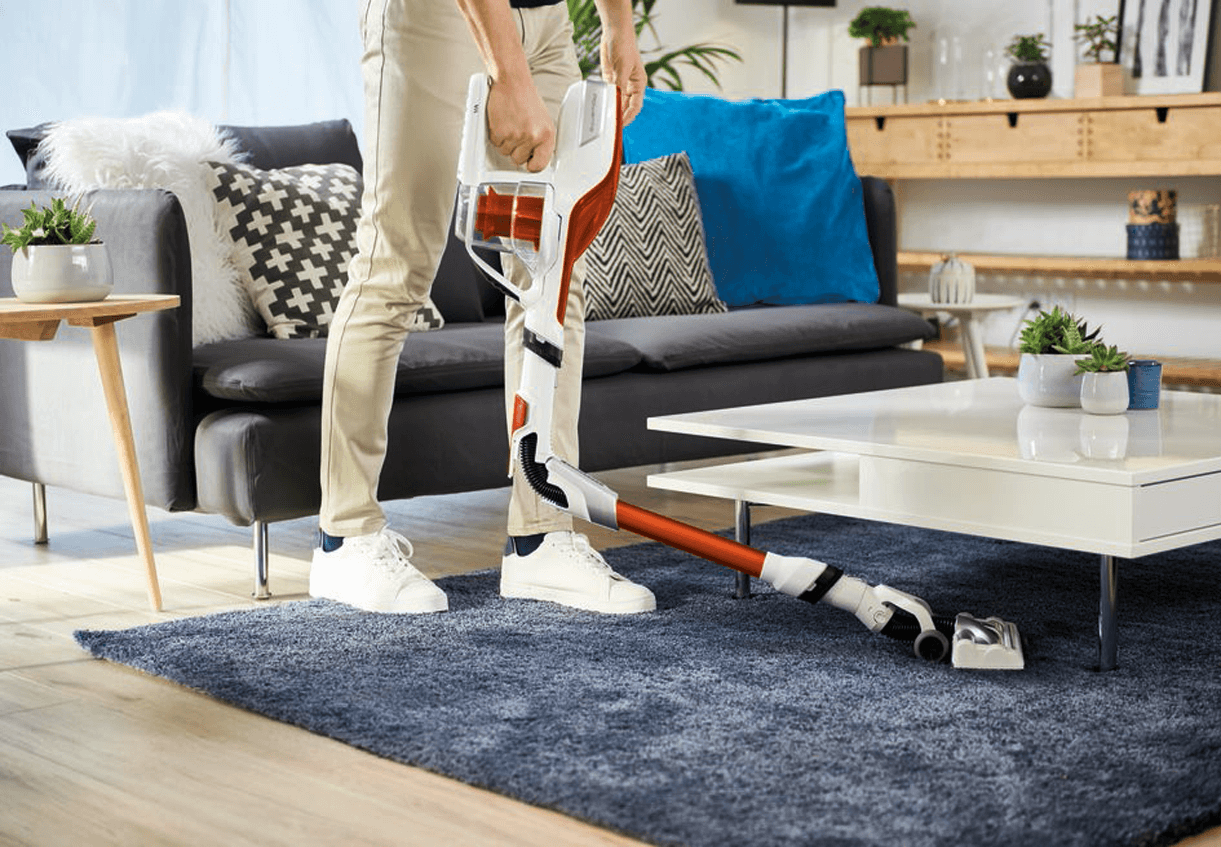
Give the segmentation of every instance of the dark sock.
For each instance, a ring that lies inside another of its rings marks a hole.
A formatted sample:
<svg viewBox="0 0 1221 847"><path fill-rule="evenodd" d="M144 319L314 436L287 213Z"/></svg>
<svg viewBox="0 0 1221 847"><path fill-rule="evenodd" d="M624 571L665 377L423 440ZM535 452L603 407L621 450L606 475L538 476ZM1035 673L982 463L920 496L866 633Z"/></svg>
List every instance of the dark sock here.
<svg viewBox="0 0 1221 847"><path fill-rule="evenodd" d="M506 554L515 553L520 556L527 556L534 552L542 543L545 538L545 533L522 536L510 536L506 549Z"/></svg>
<svg viewBox="0 0 1221 847"><path fill-rule="evenodd" d="M344 537L340 536L333 536L329 535L324 531L319 528L319 543L323 551L328 553L338 549L344 544Z"/></svg>

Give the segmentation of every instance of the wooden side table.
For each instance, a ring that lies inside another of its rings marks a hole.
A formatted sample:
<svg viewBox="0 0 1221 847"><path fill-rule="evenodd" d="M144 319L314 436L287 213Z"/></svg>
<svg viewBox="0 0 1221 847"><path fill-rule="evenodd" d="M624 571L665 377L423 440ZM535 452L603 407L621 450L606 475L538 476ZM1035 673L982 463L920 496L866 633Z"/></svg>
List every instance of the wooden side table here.
<svg viewBox="0 0 1221 847"><path fill-rule="evenodd" d="M898 294L898 304L902 307L919 313L923 316L938 313L945 313L957 317L960 323L962 345L969 378L987 378L989 374L982 338L976 330L975 315L995 311L1009 310L1021 307L1025 302L1022 298L996 294L975 294L972 300L966 303L934 303L928 293L909 292Z"/></svg>
<svg viewBox="0 0 1221 847"><path fill-rule="evenodd" d="M103 300L81 303L37 304L25 303L14 298L0 298L0 338L34 341L50 340L55 336L61 321L90 329L120 466L130 516L139 554L146 567L148 597L153 610L160 610L162 604L144 502L114 323L141 313L176 308L180 302L178 295L112 295Z"/></svg>

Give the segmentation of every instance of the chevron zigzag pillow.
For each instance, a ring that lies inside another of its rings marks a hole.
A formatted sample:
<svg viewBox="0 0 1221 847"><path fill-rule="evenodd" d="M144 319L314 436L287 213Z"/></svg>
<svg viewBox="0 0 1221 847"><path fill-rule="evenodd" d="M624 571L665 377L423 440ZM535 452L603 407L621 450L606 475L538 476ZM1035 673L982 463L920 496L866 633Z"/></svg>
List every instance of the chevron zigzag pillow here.
<svg viewBox="0 0 1221 847"><path fill-rule="evenodd" d="M708 261L703 224L690 161L684 152L623 166L614 206L606 223L585 254L587 265L585 284L587 320L649 316L715 313L728 311L726 305L718 298Z"/></svg>
<svg viewBox="0 0 1221 847"><path fill-rule="evenodd" d="M360 173L346 164L313 164L266 171L246 165L211 162L208 183L215 200L214 213L217 227L231 237L234 248L229 259L237 268L254 303L272 335L278 338L309 338L325 336L347 278L347 267L356 250L356 226L359 215L362 181ZM416 315L410 330L417 332L441 327L445 321L429 299Z"/></svg>

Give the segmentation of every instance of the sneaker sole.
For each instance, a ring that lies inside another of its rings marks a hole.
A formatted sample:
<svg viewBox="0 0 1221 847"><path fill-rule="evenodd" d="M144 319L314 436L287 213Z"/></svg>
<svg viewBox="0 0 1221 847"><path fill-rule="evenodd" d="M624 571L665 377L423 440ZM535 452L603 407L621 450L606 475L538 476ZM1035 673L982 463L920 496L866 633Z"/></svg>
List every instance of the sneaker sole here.
<svg viewBox="0 0 1221 847"><path fill-rule="evenodd" d="M549 602L573 608L606 614L635 614L656 610L655 598L651 597L612 604L608 601L599 602L591 601L586 596L557 589L542 588L535 586L501 582L500 595L508 599L523 599Z"/></svg>

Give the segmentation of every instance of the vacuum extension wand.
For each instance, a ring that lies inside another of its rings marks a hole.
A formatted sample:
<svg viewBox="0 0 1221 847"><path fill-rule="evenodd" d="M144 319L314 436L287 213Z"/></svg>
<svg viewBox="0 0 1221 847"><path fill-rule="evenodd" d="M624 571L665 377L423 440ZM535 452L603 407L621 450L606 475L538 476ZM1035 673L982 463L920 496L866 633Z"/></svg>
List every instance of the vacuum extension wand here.
<svg viewBox="0 0 1221 847"><path fill-rule="evenodd" d="M555 387L563 355L563 326L573 264L593 240L612 209L622 158L622 113L617 87L591 80L573 83L562 102L553 160L538 174L494 163L488 148L486 106L490 82L483 73L471 77L458 173L456 231L474 261L500 290L521 304L525 312L523 343L526 353L513 405L510 474L517 466L540 497L581 519L615 530L624 529L773 584L778 591L811 603L824 602L853 614L871 631L912 643L916 656L938 662L950 655L956 668L1019 669L1025 665L1017 626L995 617L979 619L964 613L952 618L934 615L925 600L884 585L871 585L819 560L767 553L619 500L614 491L553 454L550 438ZM512 255L527 270L528 287L520 287L478 255L480 247Z"/></svg>

